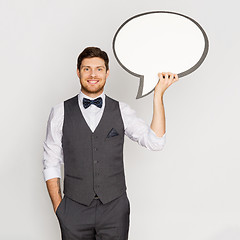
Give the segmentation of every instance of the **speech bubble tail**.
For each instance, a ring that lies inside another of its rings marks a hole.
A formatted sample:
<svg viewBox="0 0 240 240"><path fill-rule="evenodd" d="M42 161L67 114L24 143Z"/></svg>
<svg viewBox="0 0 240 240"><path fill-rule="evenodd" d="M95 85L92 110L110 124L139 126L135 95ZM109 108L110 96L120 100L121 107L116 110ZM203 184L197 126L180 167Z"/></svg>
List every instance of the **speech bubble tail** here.
<svg viewBox="0 0 240 240"><path fill-rule="evenodd" d="M140 79L139 86L136 98L137 99L144 97L151 93L154 89L156 85L157 84L159 79L157 75L140 75Z"/></svg>
<svg viewBox="0 0 240 240"><path fill-rule="evenodd" d="M142 98L143 96L142 92L143 93L144 76L140 76L140 79L139 86L137 94L136 99Z"/></svg>

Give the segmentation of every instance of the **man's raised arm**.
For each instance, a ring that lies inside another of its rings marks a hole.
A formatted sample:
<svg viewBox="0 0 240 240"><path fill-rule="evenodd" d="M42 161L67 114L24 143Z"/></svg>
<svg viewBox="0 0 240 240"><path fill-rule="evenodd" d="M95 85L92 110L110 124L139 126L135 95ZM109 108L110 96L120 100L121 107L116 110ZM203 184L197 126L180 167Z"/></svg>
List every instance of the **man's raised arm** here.
<svg viewBox="0 0 240 240"><path fill-rule="evenodd" d="M166 131L165 120L165 113L163 101L163 95L166 89L174 82L178 80L178 78L177 74L174 74L169 72L165 73L164 72L158 74L159 78L159 81L155 88L154 92L153 107L153 116L150 128L155 132L158 137L162 137Z"/></svg>

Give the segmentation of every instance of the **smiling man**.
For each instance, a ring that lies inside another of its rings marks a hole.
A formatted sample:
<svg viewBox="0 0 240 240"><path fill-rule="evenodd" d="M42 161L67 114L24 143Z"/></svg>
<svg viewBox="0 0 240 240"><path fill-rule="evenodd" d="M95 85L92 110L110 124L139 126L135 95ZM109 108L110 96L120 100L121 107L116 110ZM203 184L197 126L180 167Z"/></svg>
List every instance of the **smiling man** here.
<svg viewBox="0 0 240 240"><path fill-rule="evenodd" d="M53 107L48 120L46 140L44 142L43 172L53 207L60 224L62 240L127 240L129 229L130 203L127 195L124 170L123 155L124 136L153 151L161 151L166 143L165 120L163 101L163 95L166 89L174 82L178 80L177 74L167 73L159 73L159 81L155 88L153 102L153 118L150 126L136 116L136 112L126 103L117 101L104 93L104 88L109 72L109 60L107 54L99 48L93 47L88 47L79 55L77 63L77 74L80 80L81 90L77 95ZM60 186L61 171L60 164L64 164L64 197L62 198Z"/></svg>

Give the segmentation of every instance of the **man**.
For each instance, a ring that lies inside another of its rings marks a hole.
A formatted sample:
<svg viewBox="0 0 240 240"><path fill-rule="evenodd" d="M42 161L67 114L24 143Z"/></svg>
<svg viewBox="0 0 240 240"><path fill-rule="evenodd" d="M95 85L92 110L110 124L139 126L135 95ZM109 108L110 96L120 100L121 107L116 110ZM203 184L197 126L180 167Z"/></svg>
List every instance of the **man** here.
<svg viewBox="0 0 240 240"><path fill-rule="evenodd" d="M46 139L44 143L44 158L43 162L44 168L43 172L52 204L60 225L63 240L128 240L130 205L126 191L123 158L124 135L153 151L162 150L165 143L165 116L163 102L163 95L166 89L174 82L178 80L178 75L170 73L159 73L159 81L155 88L153 106L153 119L150 127L141 119L136 116L135 112L125 103L117 101L104 94L104 86L109 75L108 58L107 54L99 48L93 47L88 47L79 55L77 65L77 74L80 80L81 90L79 94L53 107L49 116ZM64 163L64 197L62 198L60 186L61 171L59 166Z"/></svg>

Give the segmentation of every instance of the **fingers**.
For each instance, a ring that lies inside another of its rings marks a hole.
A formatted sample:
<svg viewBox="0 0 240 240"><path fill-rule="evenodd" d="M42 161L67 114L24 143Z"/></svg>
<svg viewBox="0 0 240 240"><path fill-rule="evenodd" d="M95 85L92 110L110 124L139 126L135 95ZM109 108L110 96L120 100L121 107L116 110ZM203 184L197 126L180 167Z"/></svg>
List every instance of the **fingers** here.
<svg viewBox="0 0 240 240"><path fill-rule="evenodd" d="M162 73L159 73L158 75L161 82L163 79L164 78Z"/></svg>
<svg viewBox="0 0 240 240"><path fill-rule="evenodd" d="M169 72L167 73L168 75L168 77L171 82L173 81L174 76L175 75Z"/></svg>
<svg viewBox="0 0 240 240"><path fill-rule="evenodd" d="M179 79L178 75L176 74L174 74L174 78L175 80L173 81L178 81Z"/></svg>
<svg viewBox="0 0 240 240"><path fill-rule="evenodd" d="M161 72L163 73L158 73L158 75L161 81L161 79L168 79L169 79L169 80L174 82L178 80L179 80L178 75L176 74L174 74L170 72Z"/></svg>

